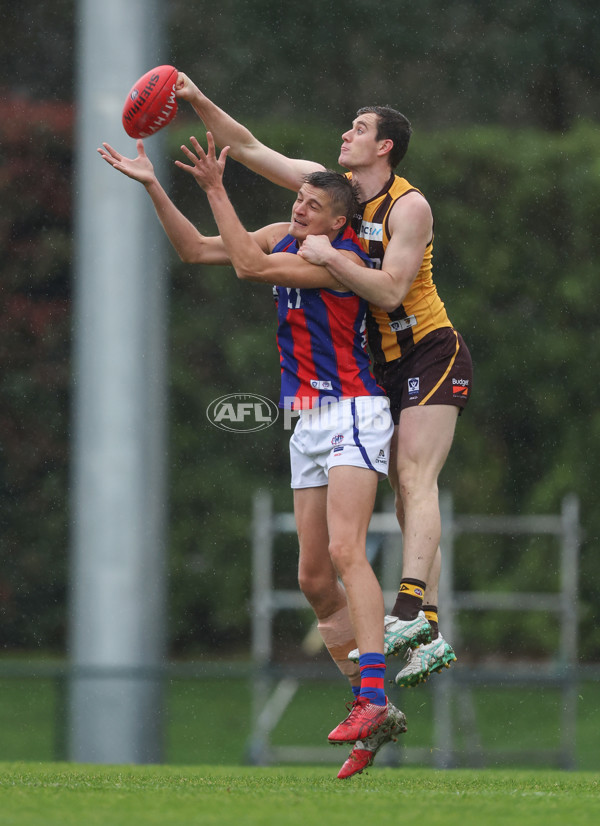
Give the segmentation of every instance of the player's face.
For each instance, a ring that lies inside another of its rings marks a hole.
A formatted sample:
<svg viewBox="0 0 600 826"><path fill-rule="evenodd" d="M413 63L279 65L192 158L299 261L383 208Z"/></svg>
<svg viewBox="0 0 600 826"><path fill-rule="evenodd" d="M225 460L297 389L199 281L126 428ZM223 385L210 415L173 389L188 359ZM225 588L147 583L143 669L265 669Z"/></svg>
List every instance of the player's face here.
<svg viewBox="0 0 600 826"><path fill-rule="evenodd" d="M334 238L339 230L339 218L332 206L329 195L323 190L305 183L300 189L292 210L292 218L289 229L289 233L298 240L302 241L309 235L327 235Z"/></svg>
<svg viewBox="0 0 600 826"><path fill-rule="evenodd" d="M378 116L373 113L366 113L357 117L353 122L351 129L342 135L342 145L338 162L342 166L351 170L358 169L372 164L378 156L378 152L381 142L376 140Z"/></svg>

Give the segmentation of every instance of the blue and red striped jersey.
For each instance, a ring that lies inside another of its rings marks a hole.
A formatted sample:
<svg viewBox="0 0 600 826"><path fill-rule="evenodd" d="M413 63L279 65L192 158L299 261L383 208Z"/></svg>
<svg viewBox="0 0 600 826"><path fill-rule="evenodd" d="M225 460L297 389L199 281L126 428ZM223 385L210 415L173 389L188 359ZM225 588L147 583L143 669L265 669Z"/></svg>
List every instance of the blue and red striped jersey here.
<svg viewBox="0 0 600 826"><path fill-rule="evenodd" d="M367 302L351 292L340 292L324 288L310 289L274 287L279 322L277 336L281 368L281 392L279 406L296 410L317 407L325 400L362 396L381 396L385 394L372 375L366 345L366 324ZM370 265L370 261L361 248L353 230L347 227L331 242L335 249L351 249ZM287 234L274 248L273 252L298 253L297 239Z"/></svg>

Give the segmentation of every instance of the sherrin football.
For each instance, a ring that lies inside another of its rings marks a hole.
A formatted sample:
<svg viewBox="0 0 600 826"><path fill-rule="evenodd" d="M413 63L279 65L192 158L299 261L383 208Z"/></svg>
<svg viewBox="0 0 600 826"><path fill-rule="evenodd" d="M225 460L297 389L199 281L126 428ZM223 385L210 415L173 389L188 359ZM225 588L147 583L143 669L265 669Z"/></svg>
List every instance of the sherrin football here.
<svg viewBox="0 0 600 826"><path fill-rule="evenodd" d="M177 69L170 65L162 65L154 68L143 75L134 85L127 96L123 110L122 120L125 131L132 138L146 138L154 134L171 122L177 112L177 99L175 95L175 85L178 73Z"/></svg>

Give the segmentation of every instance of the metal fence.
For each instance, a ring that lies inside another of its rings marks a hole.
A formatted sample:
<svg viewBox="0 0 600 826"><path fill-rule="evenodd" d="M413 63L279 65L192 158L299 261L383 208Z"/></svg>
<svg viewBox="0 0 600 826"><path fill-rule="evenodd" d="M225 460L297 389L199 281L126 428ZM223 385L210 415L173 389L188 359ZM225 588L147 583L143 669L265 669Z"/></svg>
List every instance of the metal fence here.
<svg viewBox="0 0 600 826"><path fill-rule="evenodd" d="M574 495L564 497L560 514L495 516L454 514L450 494L442 493L440 500L442 516L442 550L443 564L439 598L443 610L445 635L451 640L456 639L458 614L463 610L540 611L556 614L560 628L557 649L551 662L544 665L496 668L480 666L454 667L425 689L433 691L434 739L432 748L402 747L389 762L430 763L439 769L458 765L485 766L490 757L481 745L473 708L472 690L474 686L554 686L562 692L559 748L515 754L504 753L503 758L543 759L564 768L574 768L577 686L579 670L577 666L577 588L580 539L579 504ZM256 764L338 760L339 756L330 749L274 745L271 741L272 732L304 680L332 679L331 667L283 666L274 662L273 631L275 615L281 610L307 610L306 600L298 590L277 589L274 585L275 537L296 532L293 513L274 513L271 497L262 491L254 499L252 543L253 547L252 650L256 670L253 694L253 726L248 748L249 761ZM556 538L560 547L560 567L556 591L550 593L479 591L460 592L453 589L453 575L457 541L464 534L549 535ZM371 545L380 553L381 579L386 603L393 602L400 578L401 558L401 534L394 512L373 514L369 530ZM456 736L457 723L461 726L464 742L459 748Z"/></svg>

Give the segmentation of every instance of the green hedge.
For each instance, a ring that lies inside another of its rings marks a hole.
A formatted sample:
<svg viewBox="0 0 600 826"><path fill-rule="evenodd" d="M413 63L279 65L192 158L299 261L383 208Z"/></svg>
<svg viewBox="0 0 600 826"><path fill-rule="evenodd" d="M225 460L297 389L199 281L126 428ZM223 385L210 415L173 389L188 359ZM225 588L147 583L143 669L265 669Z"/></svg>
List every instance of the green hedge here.
<svg viewBox="0 0 600 826"><path fill-rule="evenodd" d="M572 490L580 496L585 534L582 562L582 652L589 660L600 656L593 583L600 574L596 545L600 527L594 492L600 475L600 413L595 364L599 348L594 306L600 141L595 124L584 124L565 135L472 127L451 132L415 134L404 172L426 195L435 213L435 279L452 319L471 349L475 366L474 394L458 426L456 441L440 483L453 492L457 512L498 513L558 512L562 495ZM70 125L39 129L35 142L16 135L11 144L2 139L1 171L9 186L0 240L5 288L0 297L1 430L0 505L0 643L6 648L64 646L68 509L69 363L71 229L69 199ZM212 427L204 414L210 401L228 392L255 392L277 399L278 377L274 308L269 288L238 283L230 270L184 266L173 255L170 315L170 644L173 652L247 647L249 638L250 549L249 528L252 495L259 487L273 491L278 509L291 510L286 432L278 425L253 435L227 434ZM547 540L504 540L472 538L458 549L456 581L461 588L547 590L555 587L557 555ZM544 617L518 622L493 615L475 618L478 634L465 634L474 653L498 650L551 653L555 646ZM249 228L287 217L294 197L228 161L227 184L240 215ZM313 158L335 168L341 136L316 124L251 123L262 139L289 154ZM178 205L208 234L215 229L203 195L188 176L175 170L171 190ZM291 540L282 550L277 578L288 587L295 587L295 547ZM169 155L192 133L203 134L195 122L182 120L169 130ZM286 618L281 633L301 634L306 621Z"/></svg>

